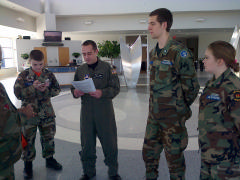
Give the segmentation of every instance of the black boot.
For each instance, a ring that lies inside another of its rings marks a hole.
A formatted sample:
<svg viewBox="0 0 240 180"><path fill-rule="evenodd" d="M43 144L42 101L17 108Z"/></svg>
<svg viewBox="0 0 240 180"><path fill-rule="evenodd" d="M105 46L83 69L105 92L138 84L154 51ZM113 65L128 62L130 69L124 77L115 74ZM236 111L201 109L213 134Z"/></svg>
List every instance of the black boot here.
<svg viewBox="0 0 240 180"><path fill-rule="evenodd" d="M49 157L51 158L47 158L46 161L46 166L47 168L51 168L55 170L62 170L62 165L57 162L53 157Z"/></svg>
<svg viewBox="0 0 240 180"><path fill-rule="evenodd" d="M33 161L24 161L24 178L27 179L31 179L33 177L32 162Z"/></svg>
<svg viewBox="0 0 240 180"><path fill-rule="evenodd" d="M79 179L82 180L90 180L91 178L87 175L86 174L82 175L83 176Z"/></svg>
<svg viewBox="0 0 240 180"><path fill-rule="evenodd" d="M86 174L83 174L81 178L79 179L82 180L89 180L93 179L96 175L94 175L90 177Z"/></svg>
<svg viewBox="0 0 240 180"><path fill-rule="evenodd" d="M122 179L118 174L114 176L109 176L109 180L122 180Z"/></svg>

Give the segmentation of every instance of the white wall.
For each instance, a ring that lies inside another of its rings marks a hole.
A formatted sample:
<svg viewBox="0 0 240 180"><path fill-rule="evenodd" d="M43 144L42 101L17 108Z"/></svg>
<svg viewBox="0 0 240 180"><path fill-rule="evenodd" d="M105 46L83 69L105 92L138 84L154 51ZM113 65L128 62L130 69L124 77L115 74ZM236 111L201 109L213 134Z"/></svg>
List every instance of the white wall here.
<svg viewBox="0 0 240 180"><path fill-rule="evenodd" d="M213 42L218 40L222 40L225 41L230 42L232 35L233 31L232 33L227 32L224 32L220 33L213 33L203 34L199 35L199 41L198 56L199 58L203 58L204 56L205 51L208 45Z"/></svg>
<svg viewBox="0 0 240 180"><path fill-rule="evenodd" d="M230 42L231 37L233 32L221 32L213 33L209 32L209 33L200 34L199 36L198 53L198 58L200 58L204 57L204 54L205 50L210 43L217 40L223 40L229 42ZM74 33L63 33L63 37L71 37L72 40L80 40L83 42L88 39L93 40L97 43L102 41L107 40L113 41L114 40L119 42L121 36L122 36L124 39L126 35L101 35L102 34L96 35L92 34L84 35L74 35ZM154 48L156 44L156 40L153 40L149 35L148 38L148 48L149 52L152 48Z"/></svg>
<svg viewBox="0 0 240 180"><path fill-rule="evenodd" d="M90 1L82 0L51 0L51 5L52 11L57 15L87 15L92 14L96 15L107 14L134 14L143 12L148 13L155 9L163 7L170 9L172 11L201 11L222 10L234 10L239 9L240 5L239 0L203 0L199 1L195 0L167 0L169 1L163 0L117 0L119 1L113 0L94 0Z"/></svg>
<svg viewBox="0 0 240 180"><path fill-rule="evenodd" d="M42 41L38 40L31 40L17 39L16 41L17 57L17 68L18 72L20 72L24 70L23 66L26 66L26 60L24 60L21 56L21 54L28 53L26 54L30 54L30 51L33 50L34 47L41 47L42 45L41 46Z"/></svg>
<svg viewBox="0 0 240 180"><path fill-rule="evenodd" d="M237 11L223 11L203 12L189 12L185 13L181 12L175 13L173 15L173 24L172 29L194 29L213 28L234 28L235 24L240 24L240 12L239 10ZM200 18L206 19L202 22L195 21Z"/></svg>
<svg viewBox="0 0 240 180"><path fill-rule="evenodd" d="M22 71L24 68L23 69L23 64L25 64L26 60L23 60L23 58L21 58L21 54L26 53L30 54L29 53L35 48L33 47L43 47L42 44L43 40L31 40L17 39L16 42L17 56L18 68L17 66L18 71ZM48 66L59 66L59 60L58 51L58 47L56 46L47 46L47 58ZM72 54L74 52L81 52L81 41L62 41L62 42L64 45L64 47L69 47L69 59L71 60L73 59Z"/></svg>
<svg viewBox="0 0 240 180"><path fill-rule="evenodd" d="M118 41L119 43L120 37L122 35L118 34L108 34L110 35L98 33L87 34L83 35L85 34L80 35L73 33L63 32L62 36L64 40L65 37L71 37L71 40L81 40L83 42L86 40L92 40L96 42L96 43L100 42L100 43L105 40L116 41Z"/></svg>
<svg viewBox="0 0 240 180"><path fill-rule="evenodd" d="M67 16L63 17L61 16L56 18L56 29L60 31L67 32L81 31L85 32L108 31L106 32L117 31L147 30L147 26L148 14L141 13L143 14L114 15L108 16L104 15L88 16ZM179 12L173 13L173 24L172 29L195 29L216 28L233 28L236 24L240 24L240 11L220 11L218 12ZM198 18L202 18L205 20L202 22L197 22ZM140 23L140 19L146 19L146 23ZM86 21L92 21L92 24L85 24Z"/></svg>
<svg viewBox="0 0 240 180"><path fill-rule="evenodd" d="M145 18L147 21L148 15L146 14L140 14L136 15L122 15L102 16L76 16L68 17L70 16L62 17L57 17L56 20L56 29L66 32L81 31L89 32L102 31L108 31L135 30L140 30L147 29L147 22L144 24L139 23L140 20L144 18ZM92 21L92 24L89 25L84 23L87 21Z"/></svg>
<svg viewBox="0 0 240 180"><path fill-rule="evenodd" d="M43 8L41 2L41 0L7 0L10 2L21 6L33 11L38 13L42 13Z"/></svg>
<svg viewBox="0 0 240 180"><path fill-rule="evenodd" d="M36 27L35 18L26 14L16 11L14 11L5 7L1 6L0 7L0 25L2 25L15 28L31 31L36 31ZM24 22L18 21L17 18L20 18L24 19Z"/></svg>

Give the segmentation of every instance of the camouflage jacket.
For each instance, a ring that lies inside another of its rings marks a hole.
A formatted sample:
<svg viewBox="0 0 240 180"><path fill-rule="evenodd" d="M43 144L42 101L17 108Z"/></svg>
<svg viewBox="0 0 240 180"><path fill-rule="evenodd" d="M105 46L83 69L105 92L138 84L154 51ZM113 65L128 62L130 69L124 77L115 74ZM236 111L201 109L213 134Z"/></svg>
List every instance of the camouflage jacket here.
<svg viewBox="0 0 240 180"><path fill-rule="evenodd" d="M18 160L20 159L22 147L21 146L21 141L20 120L18 112L14 105L11 102L3 85L0 82L0 171L12 165Z"/></svg>
<svg viewBox="0 0 240 180"><path fill-rule="evenodd" d="M206 83L206 86L200 98L199 113L199 144L202 151L202 158L212 162L217 161L223 161L228 159L232 157L237 153L239 144L240 126L240 79L228 68L221 76L216 79L214 78Z"/></svg>
<svg viewBox="0 0 240 180"><path fill-rule="evenodd" d="M194 66L193 57L191 52L180 43L169 38L169 39L166 45L161 51L159 55L158 55L155 47L150 53L150 90L149 109L150 115L154 119L159 119L157 120L165 119L171 116L176 119L178 117L185 120L191 116L191 111L190 106L193 102L197 96L199 89L199 85Z"/></svg>
<svg viewBox="0 0 240 180"><path fill-rule="evenodd" d="M78 67L77 71L75 72L74 81L80 81L85 79L86 78L92 78L96 89L101 89L102 91L102 96L100 99L104 100L105 99L112 99L118 94L120 90L120 86L118 77L116 71L112 69L108 62L101 61L98 57L98 64L94 70L87 65L86 63ZM88 101L89 99L87 98L91 98L96 99L87 94L81 97L83 101ZM71 89L73 93L74 87L71 88Z"/></svg>
<svg viewBox="0 0 240 180"><path fill-rule="evenodd" d="M103 119L114 120L115 120L114 110L113 108L112 99L118 94L120 90L120 86L118 76L115 70L111 68L110 64L99 59L98 58L98 63L95 69L90 68L86 63L78 67L74 77L74 81L79 81L83 80L88 77L92 78L96 89L98 89L102 90L102 96L98 99L94 97L92 97L88 94L84 94L81 98L81 122L84 121L93 122L92 117L94 121ZM71 89L73 95L74 88L72 87ZM106 126L108 126L107 123Z"/></svg>
<svg viewBox="0 0 240 180"><path fill-rule="evenodd" d="M38 116L29 120L25 121L25 123L30 124L42 123L46 121L48 121L54 118L55 118L55 113L51 103L50 98L56 96L60 93L60 87L53 73L47 69L43 69L42 73L39 77L33 72L31 68L29 68L20 73L15 83L14 88L14 92L17 98L22 101L22 106L27 106L25 105L30 104L33 106L34 112L36 112ZM39 91L33 87L33 83L35 80L39 80L41 82L46 82L44 81L48 79L49 79L49 87L43 92ZM39 118L41 122L37 122L39 121Z"/></svg>

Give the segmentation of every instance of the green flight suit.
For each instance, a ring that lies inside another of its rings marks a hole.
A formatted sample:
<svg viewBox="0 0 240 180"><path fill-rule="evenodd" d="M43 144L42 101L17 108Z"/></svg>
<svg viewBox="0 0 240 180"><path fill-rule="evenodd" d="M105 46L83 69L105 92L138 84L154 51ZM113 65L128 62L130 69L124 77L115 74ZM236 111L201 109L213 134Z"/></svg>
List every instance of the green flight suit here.
<svg viewBox="0 0 240 180"><path fill-rule="evenodd" d="M194 66L194 63L192 53L180 43L169 38L165 47L159 52L158 45L150 53L150 86L149 113L143 147L143 158L146 168L146 179L157 179L158 175L158 170L160 155L164 148L169 170L171 180L180 179L185 179L185 161L183 153L188 143L188 136L185 124L185 121L190 118L191 114L190 106L197 96L199 89L199 85Z"/></svg>
<svg viewBox="0 0 240 180"><path fill-rule="evenodd" d="M84 173L91 177L96 174L96 170L95 166L96 162L96 136L98 137L102 146L105 158L104 162L109 168L108 172L109 176L115 176L118 172L118 163L117 158L118 154L117 139L117 131L113 106L112 99L118 94L120 90L120 86L118 77L115 70L112 69L109 63L102 61L98 59L97 65L94 69L90 67L86 64L84 64L77 68L74 78L74 81L79 81L83 80L88 77L93 79L94 84L96 89L102 90L102 97L98 99L90 96L89 94L84 94L81 98L81 113L80 120L81 142L81 148L80 154ZM73 86L71 89L73 94L74 89Z"/></svg>
<svg viewBox="0 0 240 180"><path fill-rule="evenodd" d="M33 161L36 155L35 142L36 135L37 131L37 128L39 128L41 144L42 146L42 155L44 158L48 158L54 155L55 151L54 137L56 132L55 117L55 113L52 106L50 98L56 96L60 93L60 87L53 73L50 71L44 68L40 76L39 77L33 72L32 68L28 68L19 74L15 83L14 88L14 92L17 98L22 101L22 106L27 106L25 105L31 104L35 113L37 113L36 117L23 121L25 122L23 125L22 130L28 144L23 150L23 154L22 159L25 161ZM44 92L42 92L33 87L33 82L37 80L44 83L49 78L49 85Z"/></svg>
<svg viewBox="0 0 240 180"><path fill-rule="evenodd" d="M213 76L212 80L208 81L204 90L200 98L199 113L199 144L201 152L201 167L200 180L218 180L235 178L240 179L240 137L239 139L240 133L240 79L228 68L221 76L216 79Z"/></svg>
<svg viewBox="0 0 240 180"><path fill-rule="evenodd" d="M4 180L8 179L9 180L13 180L14 178L14 163L18 161L20 159L22 150L21 141L21 136L20 117L18 112L14 105L11 102L3 85L0 82L0 180Z"/></svg>

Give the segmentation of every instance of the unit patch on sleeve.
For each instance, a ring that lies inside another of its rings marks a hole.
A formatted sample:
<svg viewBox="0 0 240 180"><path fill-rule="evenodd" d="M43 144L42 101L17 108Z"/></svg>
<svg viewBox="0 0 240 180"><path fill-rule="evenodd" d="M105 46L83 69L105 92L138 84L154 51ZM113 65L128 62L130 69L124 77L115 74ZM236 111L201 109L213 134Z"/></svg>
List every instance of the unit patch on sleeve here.
<svg viewBox="0 0 240 180"><path fill-rule="evenodd" d="M240 90L235 90L233 93L234 99L232 100L236 101L240 101Z"/></svg>
<svg viewBox="0 0 240 180"><path fill-rule="evenodd" d="M112 69L112 74L117 74L117 73L116 69Z"/></svg>
<svg viewBox="0 0 240 180"><path fill-rule="evenodd" d="M89 74L85 74L84 79L89 79Z"/></svg>
<svg viewBox="0 0 240 180"><path fill-rule="evenodd" d="M187 57L188 54L187 51L184 50L180 52L181 57Z"/></svg>

